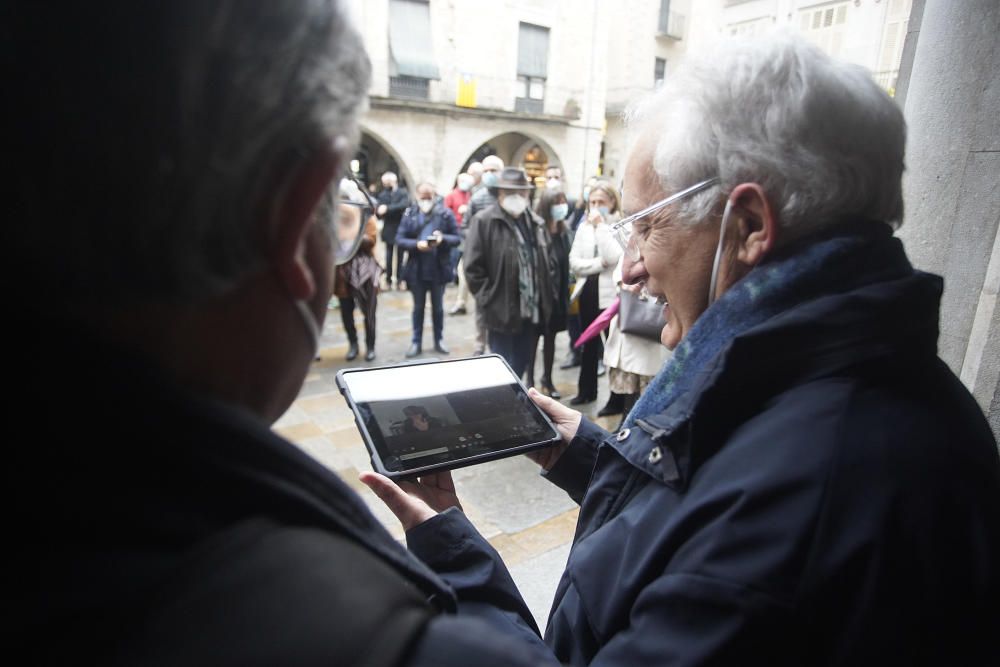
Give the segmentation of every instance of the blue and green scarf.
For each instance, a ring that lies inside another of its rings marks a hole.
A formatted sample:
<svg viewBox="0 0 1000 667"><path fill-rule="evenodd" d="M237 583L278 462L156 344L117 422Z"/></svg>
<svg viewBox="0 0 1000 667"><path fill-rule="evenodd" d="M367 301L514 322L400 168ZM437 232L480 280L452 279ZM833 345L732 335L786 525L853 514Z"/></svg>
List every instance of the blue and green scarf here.
<svg viewBox="0 0 1000 667"><path fill-rule="evenodd" d="M913 272L899 240L893 237L889 226L878 222L862 222L843 226L824 236L797 243L774 258L756 267L723 295L703 313L637 402L625 421L623 426L632 426L638 419L664 412L673 402L693 387L701 371L739 335L798 305L823 296L846 292L877 281L907 276Z"/></svg>

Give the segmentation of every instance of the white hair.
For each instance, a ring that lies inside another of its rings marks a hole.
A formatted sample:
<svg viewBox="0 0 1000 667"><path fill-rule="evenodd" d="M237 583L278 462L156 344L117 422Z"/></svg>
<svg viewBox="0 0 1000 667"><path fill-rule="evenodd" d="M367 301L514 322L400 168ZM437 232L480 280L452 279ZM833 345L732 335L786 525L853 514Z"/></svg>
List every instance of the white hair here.
<svg viewBox="0 0 1000 667"><path fill-rule="evenodd" d="M665 192L671 193L716 176L721 183L679 204L675 214L690 225L706 219L719 210L720 193L727 193L742 182L756 182L764 188L781 225L799 235L831 226L848 219L880 220L897 227L903 220L901 178L904 167L905 124L901 110L861 67L835 61L799 37L785 31L766 41L732 41L707 58L686 63L656 92L625 113L631 129L656 136L653 167Z"/></svg>
<svg viewBox="0 0 1000 667"><path fill-rule="evenodd" d="M495 155L489 155L482 160L482 164L485 169L497 169L501 170L505 167L505 163L502 159Z"/></svg>
<svg viewBox="0 0 1000 667"><path fill-rule="evenodd" d="M26 92L15 126L27 139L13 149L17 161L27 165L15 186L15 207L24 210L13 246L52 296L69 300L96 299L106 302L154 298L184 301L224 293L267 263L272 204L285 193L300 162L338 137L357 141L357 116L366 98L371 69L359 35L350 25L339 0L273 0L245 3L228 0L176 0L166 3L109 0L99 12L69 6L59 26L42 9L21 11L7 48L24 58L38 54L38 82ZM49 207L30 206L45 195ZM44 136L51 150L37 143Z"/></svg>

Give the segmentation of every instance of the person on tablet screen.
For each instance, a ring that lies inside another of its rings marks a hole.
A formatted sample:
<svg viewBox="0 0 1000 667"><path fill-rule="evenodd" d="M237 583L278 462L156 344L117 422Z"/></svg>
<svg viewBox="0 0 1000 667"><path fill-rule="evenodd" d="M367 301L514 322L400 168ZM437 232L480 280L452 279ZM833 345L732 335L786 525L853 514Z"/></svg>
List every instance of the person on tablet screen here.
<svg viewBox="0 0 1000 667"><path fill-rule="evenodd" d="M425 407L414 405L405 407L403 411L407 419L404 423L403 429L404 433L424 432L443 426L442 420L430 416Z"/></svg>
<svg viewBox="0 0 1000 667"><path fill-rule="evenodd" d="M369 60L343 0L235 2L228 0L109 0L95 4L4 3L1 48L5 83L15 91L3 126L5 158L17 168L6 180L8 273L19 278L5 305L19 320L7 333L13 356L4 369L15 386L7 408L31 426L31 436L6 449L8 528L17 545L6 552L9 649L37 664L427 666L539 665L553 659L536 632L517 629L534 621L520 598L459 603L475 585L453 588L392 538L349 485L270 428L297 397L315 356L342 248L336 215L317 215L317 203L337 188L356 154L361 110L371 84ZM57 375L66 394L54 418L47 396ZM86 447L67 435L73 425L84 426Z"/></svg>

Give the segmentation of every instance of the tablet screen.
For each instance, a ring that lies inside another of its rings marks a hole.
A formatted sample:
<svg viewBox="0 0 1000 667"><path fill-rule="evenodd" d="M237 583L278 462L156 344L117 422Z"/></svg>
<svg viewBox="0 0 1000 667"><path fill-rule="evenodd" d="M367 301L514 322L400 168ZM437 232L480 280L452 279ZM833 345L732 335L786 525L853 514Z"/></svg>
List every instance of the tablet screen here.
<svg viewBox="0 0 1000 667"><path fill-rule="evenodd" d="M559 438L557 433L531 401L507 365L497 356L484 356L469 359L342 372L341 379L386 470L399 473L426 467L454 467L464 461Z"/></svg>

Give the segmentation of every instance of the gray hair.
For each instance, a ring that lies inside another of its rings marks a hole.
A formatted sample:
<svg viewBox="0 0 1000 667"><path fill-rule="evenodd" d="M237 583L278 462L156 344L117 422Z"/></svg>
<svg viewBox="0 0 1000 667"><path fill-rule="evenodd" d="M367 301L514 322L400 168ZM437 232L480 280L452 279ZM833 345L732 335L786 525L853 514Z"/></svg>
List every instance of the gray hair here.
<svg viewBox="0 0 1000 667"><path fill-rule="evenodd" d="M264 266L271 234L271 207L283 194L298 163L337 137L357 141L357 116L369 86L370 66L360 39L337 0L274 0L246 3L229 0L173 0L167 3L109 0L100 10L73 8L54 25L42 11L19 20L13 52L42 53L47 91L30 90L20 123L45 142L19 150L41 170L24 176L15 189L26 212L32 199L56 184L49 211L21 220L15 241L39 274L47 275L53 295L116 301L149 298L183 301L225 293L248 274ZM54 146L46 161L31 155Z"/></svg>
<svg viewBox="0 0 1000 667"><path fill-rule="evenodd" d="M652 131L658 138L652 163L664 192L671 193L716 176L721 183L679 204L676 215L691 225L718 212L720 191L726 194L741 182L757 182L765 189L781 225L799 236L852 218L884 221L896 227L903 221L901 178L904 167L905 123L901 110L861 67L835 61L801 38L786 32L764 41L733 41L709 58L684 64L658 91L626 112L626 120L636 131Z"/></svg>

